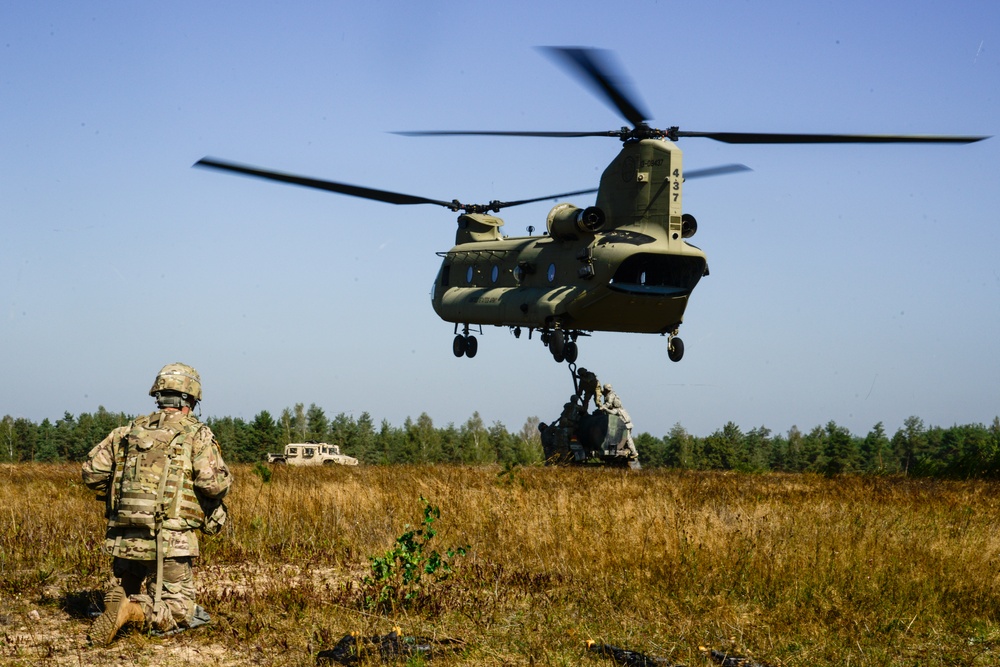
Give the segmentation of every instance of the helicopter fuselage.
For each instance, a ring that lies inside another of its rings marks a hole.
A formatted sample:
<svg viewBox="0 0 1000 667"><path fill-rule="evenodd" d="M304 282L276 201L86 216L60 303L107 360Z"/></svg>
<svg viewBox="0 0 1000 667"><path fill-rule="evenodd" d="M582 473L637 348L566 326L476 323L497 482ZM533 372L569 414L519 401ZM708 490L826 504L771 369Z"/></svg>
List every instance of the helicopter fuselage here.
<svg viewBox="0 0 1000 667"><path fill-rule="evenodd" d="M474 213L459 216L455 247L446 252L431 293L434 310L443 319L457 324L495 325L545 330L673 333L681 323L690 293L708 271L705 253L685 241L686 230L681 211L681 151L671 142L660 138L629 142L602 175L596 207L584 209L561 203L550 211L544 236L504 237L499 233L504 221L494 216Z"/></svg>

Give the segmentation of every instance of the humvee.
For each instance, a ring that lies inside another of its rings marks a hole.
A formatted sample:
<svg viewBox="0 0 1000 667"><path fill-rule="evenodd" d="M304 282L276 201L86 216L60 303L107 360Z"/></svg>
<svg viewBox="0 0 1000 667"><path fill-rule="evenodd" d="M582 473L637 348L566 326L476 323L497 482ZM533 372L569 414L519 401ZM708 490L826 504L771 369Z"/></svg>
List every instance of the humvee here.
<svg viewBox="0 0 1000 667"><path fill-rule="evenodd" d="M356 466L359 462L356 458L341 454L339 446L316 442L308 442L304 443L291 443L285 446L284 453L267 453L267 463L280 463L292 465L341 465Z"/></svg>

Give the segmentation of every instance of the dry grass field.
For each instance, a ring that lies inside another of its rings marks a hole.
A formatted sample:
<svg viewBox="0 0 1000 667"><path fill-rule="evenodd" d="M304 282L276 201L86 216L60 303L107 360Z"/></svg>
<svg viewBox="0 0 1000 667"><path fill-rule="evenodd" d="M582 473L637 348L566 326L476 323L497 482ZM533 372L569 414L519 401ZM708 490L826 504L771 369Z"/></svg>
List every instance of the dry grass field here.
<svg viewBox="0 0 1000 667"><path fill-rule="evenodd" d="M266 469L241 466L229 500L232 523L222 535L202 540L204 554L196 571L201 602L213 616L212 625L162 639L127 630L109 649L87 645L88 607L109 583L110 559L98 553L103 533L102 507L80 482L78 465L0 467L0 665L316 665L316 654L352 630L373 636L400 626L404 634L457 641L438 654L398 659L408 665L612 665L611 659L585 651L587 638L635 650L692 667L714 663L698 647L731 651L770 665L1000 665L1000 485L986 482L965 483L883 478L753 475L578 469L447 467L276 468L266 483ZM412 600L381 608L363 605L363 594L372 592L370 557L384 555L406 531L423 527L423 497L441 512L422 556L437 550L454 568L449 578L424 577ZM447 558L447 548L466 545L468 553Z"/></svg>

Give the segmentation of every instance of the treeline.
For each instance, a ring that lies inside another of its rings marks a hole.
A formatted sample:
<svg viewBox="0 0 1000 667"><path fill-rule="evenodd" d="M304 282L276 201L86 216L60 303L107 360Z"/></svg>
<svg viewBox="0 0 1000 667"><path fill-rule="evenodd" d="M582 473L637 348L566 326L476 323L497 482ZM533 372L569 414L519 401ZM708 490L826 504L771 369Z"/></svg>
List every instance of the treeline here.
<svg viewBox="0 0 1000 667"><path fill-rule="evenodd" d="M834 475L845 473L886 474L906 474L916 476L967 478L975 477L1000 478L1000 418L995 418L990 426L980 424L958 425L946 428L934 426L928 428L918 417L909 417L890 438L880 421L863 437L854 435L833 421L805 433L793 426L786 435L775 435L765 427L755 428L745 433L732 421L705 438L690 436L679 423L660 439L643 432L635 439L643 466L664 466L691 469L732 470L751 472L812 472Z"/></svg>
<svg viewBox="0 0 1000 667"><path fill-rule="evenodd" d="M847 473L886 474L963 478L975 477L1000 478L1000 417L988 425L978 424L926 427L921 419L912 416L890 437L880 422L864 436L857 436L832 421L804 433L795 427L782 436L762 426L745 432L732 421L705 438L691 435L678 423L662 438L644 432L634 437L644 467L671 467L696 470L814 472L832 475ZM543 454L535 417L528 418L519 431L511 432L500 422L485 424L477 411L463 424L437 427L426 413L397 427L384 420L377 426L367 411L356 418L342 412L330 419L321 407L298 404L275 417L263 410L250 421L229 417L203 419L215 433L229 462L262 462L267 452L280 452L288 442L319 441L339 445L342 451L368 464L439 463L526 465L542 462ZM114 428L128 423L134 416L109 412L101 406L96 413L66 414L59 420L37 423L7 415L0 420L0 462L83 461L88 451Z"/></svg>

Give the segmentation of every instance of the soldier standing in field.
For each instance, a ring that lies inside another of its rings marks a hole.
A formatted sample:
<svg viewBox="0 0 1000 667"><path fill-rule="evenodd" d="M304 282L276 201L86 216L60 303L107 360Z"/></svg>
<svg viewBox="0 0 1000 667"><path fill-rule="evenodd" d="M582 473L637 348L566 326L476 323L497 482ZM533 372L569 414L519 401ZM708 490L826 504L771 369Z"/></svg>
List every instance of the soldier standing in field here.
<svg viewBox="0 0 1000 667"><path fill-rule="evenodd" d="M90 629L89 638L95 644L110 644L121 627L128 623L139 623L161 633L194 627L210 620L204 610L196 604L192 562L200 553L195 529L214 535L226 522L226 509L222 501L233 481L213 432L190 413L202 397L200 377L193 367L177 363L164 366L156 377L149 393L156 399L157 411L116 429L90 451L81 471L85 485L102 493L108 521L104 549L113 559L113 574L121 583L105 595L105 610Z"/></svg>

